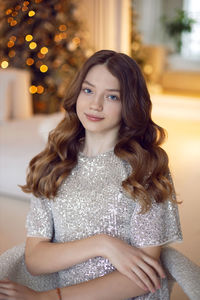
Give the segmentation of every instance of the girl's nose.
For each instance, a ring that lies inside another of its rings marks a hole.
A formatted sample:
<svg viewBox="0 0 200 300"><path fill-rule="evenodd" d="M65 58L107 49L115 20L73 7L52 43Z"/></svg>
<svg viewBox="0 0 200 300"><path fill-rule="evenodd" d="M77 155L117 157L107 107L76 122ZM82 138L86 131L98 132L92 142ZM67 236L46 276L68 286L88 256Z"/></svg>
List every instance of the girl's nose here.
<svg viewBox="0 0 200 300"><path fill-rule="evenodd" d="M90 104L90 109L98 111L102 111L103 109L103 107L104 97L100 95L95 95L91 101Z"/></svg>

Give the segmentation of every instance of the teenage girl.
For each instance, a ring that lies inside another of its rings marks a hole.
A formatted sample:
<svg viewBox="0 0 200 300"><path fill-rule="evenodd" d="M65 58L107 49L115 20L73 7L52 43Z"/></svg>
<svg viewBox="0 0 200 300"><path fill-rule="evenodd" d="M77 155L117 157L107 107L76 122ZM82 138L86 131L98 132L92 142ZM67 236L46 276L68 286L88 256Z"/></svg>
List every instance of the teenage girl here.
<svg viewBox="0 0 200 300"><path fill-rule="evenodd" d="M108 50L103 50L96 53L87 60L70 87L63 105L65 112L64 118L50 134L46 148L30 161L26 185L22 187L23 191L33 194L30 211L27 218L27 237L25 253L25 259L28 271L33 275L48 274L58 272L59 281L57 289L39 292L7 280L0 281L0 299L46 300L69 299L105 300L132 299L169 299L168 288L165 272L159 260L162 245L182 239L175 195L169 170L167 153L160 147L165 137L164 130L151 120L151 102L144 78L136 62L127 55Z"/></svg>

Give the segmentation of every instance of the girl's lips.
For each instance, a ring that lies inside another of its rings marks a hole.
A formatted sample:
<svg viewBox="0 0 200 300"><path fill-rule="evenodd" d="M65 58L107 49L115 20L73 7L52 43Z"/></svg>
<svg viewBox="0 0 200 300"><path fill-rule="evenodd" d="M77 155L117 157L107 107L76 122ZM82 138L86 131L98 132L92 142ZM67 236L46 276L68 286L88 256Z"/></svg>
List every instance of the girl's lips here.
<svg viewBox="0 0 200 300"><path fill-rule="evenodd" d="M97 117L92 115L86 114L85 114L88 120L89 119L91 121L100 121L104 119L104 118Z"/></svg>

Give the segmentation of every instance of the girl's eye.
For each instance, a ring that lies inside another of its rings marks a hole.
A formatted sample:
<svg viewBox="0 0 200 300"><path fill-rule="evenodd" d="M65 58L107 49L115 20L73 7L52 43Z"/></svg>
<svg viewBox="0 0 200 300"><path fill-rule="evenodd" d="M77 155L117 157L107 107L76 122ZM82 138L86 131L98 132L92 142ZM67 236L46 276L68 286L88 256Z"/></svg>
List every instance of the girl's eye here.
<svg viewBox="0 0 200 300"><path fill-rule="evenodd" d="M92 93L92 90L88 88L84 88L82 89L84 93L88 94Z"/></svg>
<svg viewBox="0 0 200 300"><path fill-rule="evenodd" d="M119 97L115 95L108 95L107 98L111 100L115 101L119 100Z"/></svg>

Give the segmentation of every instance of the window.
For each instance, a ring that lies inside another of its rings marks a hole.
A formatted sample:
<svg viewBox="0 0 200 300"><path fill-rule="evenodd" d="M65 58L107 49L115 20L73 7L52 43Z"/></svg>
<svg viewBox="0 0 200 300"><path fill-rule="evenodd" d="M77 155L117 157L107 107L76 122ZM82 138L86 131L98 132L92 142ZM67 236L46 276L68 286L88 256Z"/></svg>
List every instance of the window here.
<svg viewBox="0 0 200 300"><path fill-rule="evenodd" d="M193 24L192 28L192 32L183 34L182 39L183 44L181 53L184 57L189 59L200 60L200 1L198 0L184 0L184 9L188 14L191 17L197 21Z"/></svg>

